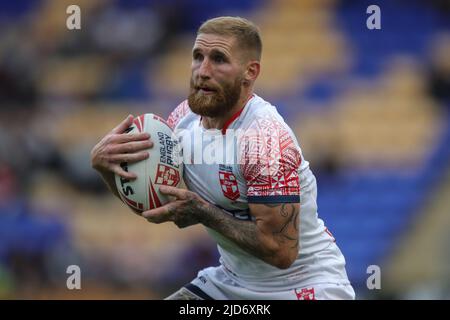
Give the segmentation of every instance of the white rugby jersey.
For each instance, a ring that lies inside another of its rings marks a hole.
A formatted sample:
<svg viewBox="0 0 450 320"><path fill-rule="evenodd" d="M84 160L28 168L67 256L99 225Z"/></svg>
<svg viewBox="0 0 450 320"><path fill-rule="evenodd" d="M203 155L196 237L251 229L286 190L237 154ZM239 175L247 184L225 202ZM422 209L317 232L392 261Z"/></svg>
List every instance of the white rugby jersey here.
<svg viewBox="0 0 450 320"><path fill-rule="evenodd" d="M180 140L183 149L184 169L184 180L188 189L198 194L207 201L224 210L237 219L253 219L249 211L249 203L291 203L300 202L299 256L290 268L283 270L270 265L241 249L233 242L210 228L205 228L217 243L221 257L220 262L229 273L230 277L245 287L256 290L282 290L309 284L323 282L349 284L345 270L345 261L331 234L318 217L316 200L317 192L316 180L303 156L294 134L274 107L254 93L244 107L227 122L222 130L204 128L201 122L201 117L190 110L187 100L181 103L168 118L168 124L174 129Z"/></svg>

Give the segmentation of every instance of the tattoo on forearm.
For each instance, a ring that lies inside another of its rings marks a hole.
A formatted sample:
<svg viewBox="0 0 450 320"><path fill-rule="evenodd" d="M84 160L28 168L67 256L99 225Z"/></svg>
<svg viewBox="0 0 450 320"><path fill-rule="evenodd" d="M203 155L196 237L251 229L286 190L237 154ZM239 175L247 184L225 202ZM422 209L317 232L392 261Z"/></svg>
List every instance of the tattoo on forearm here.
<svg viewBox="0 0 450 320"><path fill-rule="evenodd" d="M202 219L202 223L206 226L215 230L236 242L241 248L254 255L260 257L266 256L268 254L261 245L260 241L258 238L258 229L256 223L252 221L237 220L223 210L211 205L205 207L203 210Z"/></svg>
<svg viewBox="0 0 450 320"><path fill-rule="evenodd" d="M222 210L212 205L208 205L201 208L198 212L201 217L201 223L215 230L236 242L242 248L252 254L259 257L264 260L270 260L278 253L270 252L261 245L260 231L256 221L248 221L238 220L229 215ZM274 241L290 250L298 250L299 239L298 230L298 223L299 211L294 204L264 204L268 207L273 208L280 207L278 213L283 219L280 229L272 232Z"/></svg>

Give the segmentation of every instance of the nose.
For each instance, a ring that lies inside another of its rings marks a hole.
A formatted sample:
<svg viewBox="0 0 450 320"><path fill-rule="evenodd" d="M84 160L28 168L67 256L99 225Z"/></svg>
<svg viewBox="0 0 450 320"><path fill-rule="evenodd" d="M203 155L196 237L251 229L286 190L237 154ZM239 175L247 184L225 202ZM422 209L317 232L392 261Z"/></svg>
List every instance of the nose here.
<svg viewBox="0 0 450 320"><path fill-rule="evenodd" d="M210 78L211 76L211 65L209 61L209 59L205 58L201 63L198 70L198 75L201 79L206 80Z"/></svg>

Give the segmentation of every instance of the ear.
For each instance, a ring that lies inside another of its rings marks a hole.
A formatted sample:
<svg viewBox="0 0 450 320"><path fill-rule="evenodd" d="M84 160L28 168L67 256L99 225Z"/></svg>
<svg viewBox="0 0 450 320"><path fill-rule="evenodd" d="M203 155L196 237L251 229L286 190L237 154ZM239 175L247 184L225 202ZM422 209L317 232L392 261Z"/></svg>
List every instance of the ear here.
<svg viewBox="0 0 450 320"><path fill-rule="evenodd" d="M255 60L248 62L245 73L244 74L244 83L254 83L258 76L259 76L260 70L260 62Z"/></svg>

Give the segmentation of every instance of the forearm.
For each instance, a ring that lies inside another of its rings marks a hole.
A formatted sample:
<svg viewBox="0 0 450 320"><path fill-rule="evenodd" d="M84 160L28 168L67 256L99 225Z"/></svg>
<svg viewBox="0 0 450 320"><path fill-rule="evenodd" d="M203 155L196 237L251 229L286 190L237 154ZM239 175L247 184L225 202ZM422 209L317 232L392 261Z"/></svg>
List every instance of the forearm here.
<svg viewBox="0 0 450 320"><path fill-rule="evenodd" d="M236 219L227 212L207 202L194 192L173 187L161 186L160 190L163 194L177 198L161 207L143 212L142 216L152 223L163 223L169 221L174 222L179 228L183 228L200 223L216 231L250 254L276 267L283 269L289 268L298 256L299 244L299 217L300 207L299 203L253 204L249 204L250 213L255 217L254 221L247 221Z"/></svg>
<svg viewBox="0 0 450 320"><path fill-rule="evenodd" d="M269 234L260 229L257 221L252 221L240 220L233 218L230 214L208 203L202 205L200 209L197 213L199 218L199 222L208 227L218 232L235 243L244 250L267 263L280 268L284 268L287 264L283 261L283 255L281 255L284 249L281 249L280 244L273 234Z"/></svg>

